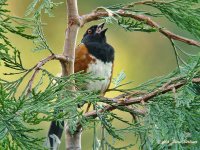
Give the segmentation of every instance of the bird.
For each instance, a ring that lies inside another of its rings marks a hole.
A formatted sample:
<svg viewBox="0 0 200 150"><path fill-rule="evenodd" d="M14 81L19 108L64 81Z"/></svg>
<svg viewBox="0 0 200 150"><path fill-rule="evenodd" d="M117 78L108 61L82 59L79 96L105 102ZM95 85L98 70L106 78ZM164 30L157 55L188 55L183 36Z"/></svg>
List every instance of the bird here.
<svg viewBox="0 0 200 150"><path fill-rule="evenodd" d="M90 73L95 77L102 78L103 80L92 81L87 83L85 88L90 91L98 91L100 95L102 95L103 96L110 85L112 77L113 72L114 60L114 55L115 51L113 47L109 44L107 42L106 33L108 29L109 28L104 28L105 23L102 23L98 25L94 25L89 28L88 28L84 34L80 44L76 47L75 52L74 73L79 72L81 71L85 73ZM61 122L60 125L55 121L52 121L50 127L48 134L50 145L52 147L54 143L52 136L53 135L55 135L60 139L62 135L64 123L64 121Z"/></svg>

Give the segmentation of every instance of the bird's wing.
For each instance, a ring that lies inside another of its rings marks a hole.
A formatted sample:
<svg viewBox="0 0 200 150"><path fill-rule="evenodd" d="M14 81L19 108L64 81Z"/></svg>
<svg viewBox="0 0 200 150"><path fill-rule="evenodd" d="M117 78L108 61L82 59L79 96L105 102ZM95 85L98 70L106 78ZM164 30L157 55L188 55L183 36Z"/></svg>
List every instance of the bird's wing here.
<svg viewBox="0 0 200 150"><path fill-rule="evenodd" d="M92 73L92 70L88 67L93 63L95 63L97 66L95 67L98 67L98 61L97 62L96 57L92 56L93 55L89 53L87 47L83 44L81 44L77 46L75 53L75 65L74 63L75 68L74 69L75 73L80 71L84 71L85 73L90 70ZM97 85L98 84L95 88L99 88L101 95L104 95L106 91L109 87L111 80L113 72L113 61L110 70L111 71L110 75L105 77L107 82L103 81L96 81ZM90 84L93 84L94 86L94 83L88 83L87 89L88 87L89 89L89 90L93 90L94 88L95 87L91 86L93 88L90 88ZM100 72L96 72L95 69L94 72L98 73ZM98 77L100 76L96 75L94 76ZM104 84L106 85L101 85L101 83ZM92 68L94 69L96 68ZM104 69L106 69L105 67Z"/></svg>
<svg viewBox="0 0 200 150"><path fill-rule="evenodd" d="M93 61L95 61L95 58L90 55L87 48L84 44L81 44L77 46L75 53L75 60L74 67L75 67L74 69L75 73L81 71L82 71L86 72L89 64L90 63Z"/></svg>

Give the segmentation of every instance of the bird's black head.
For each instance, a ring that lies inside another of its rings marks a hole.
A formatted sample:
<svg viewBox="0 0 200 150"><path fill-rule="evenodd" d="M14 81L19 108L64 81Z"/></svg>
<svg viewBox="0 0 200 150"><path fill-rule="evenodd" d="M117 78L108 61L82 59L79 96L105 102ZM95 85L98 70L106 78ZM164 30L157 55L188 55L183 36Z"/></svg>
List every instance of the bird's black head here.
<svg viewBox="0 0 200 150"><path fill-rule="evenodd" d="M88 29L87 30L85 33L81 42L84 43L95 42L106 43L106 38L105 34L107 30L107 28L105 29L103 29L105 23L103 23L99 25L94 25L92 26Z"/></svg>

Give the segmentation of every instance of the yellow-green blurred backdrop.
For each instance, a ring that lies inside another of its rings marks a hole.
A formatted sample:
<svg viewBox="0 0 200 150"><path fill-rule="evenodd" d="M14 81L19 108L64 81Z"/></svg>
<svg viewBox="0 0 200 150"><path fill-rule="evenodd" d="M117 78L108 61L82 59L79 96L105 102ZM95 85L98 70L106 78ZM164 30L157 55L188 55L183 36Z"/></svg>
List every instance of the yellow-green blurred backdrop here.
<svg viewBox="0 0 200 150"><path fill-rule="evenodd" d="M124 70L126 74L126 81L134 80L134 82L131 86L133 87L154 77L163 75L167 74L176 68L176 63L174 53L172 48L167 38L159 33L149 33L131 32L127 32L121 28L116 25L110 24L106 25L109 29L107 33L107 37L108 41L115 49L115 57L114 78L120 71ZM65 3L56 8L54 12L55 17L49 19L47 15L43 15L43 21L48 24L44 27L45 36L49 44L53 49L54 53L62 53L63 46L66 26L66 8ZM21 50L22 56L23 61L26 67L30 67L37 63L41 59L49 55L49 53L45 51L37 52L32 52L33 45L31 41L23 39L17 36L10 36L16 47ZM133 0L78 0L79 11L80 15L86 13L90 12L99 6L106 6L121 3L133 2ZM23 16L27 6L32 0L9 0L9 6L11 9L13 14L17 16ZM92 139L91 135L92 131L88 130L83 133L82 141L83 150L91 149ZM49 63L45 66L48 70L55 74L59 73L61 69L59 63L55 61ZM171 30L181 34L181 31L176 29L174 25L167 23L167 20L163 19L156 19L161 25L166 26ZM135 140L134 135L128 134L125 142L117 142L116 146L122 146L129 143L133 142ZM80 30L78 37L77 44L79 43L85 30L92 24L98 23L100 22L93 22L86 25ZM45 129L37 136L46 135L49 125L48 123L44 123L39 126ZM7 79L12 80L17 77L2 76L2 73L8 71L1 66L1 77ZM121 124L114 123L117 127L122 127ZM113 93L110 93L106 96L113 96ZM128 114L122 114L123 117L128 116ZM61 149L64 150L64 146L62 143ZM184 35L189 35L188 33L184 33ZM131 119L130 116L126 119ZM56 0L58 1L63 1L65 0Z"/></svg>

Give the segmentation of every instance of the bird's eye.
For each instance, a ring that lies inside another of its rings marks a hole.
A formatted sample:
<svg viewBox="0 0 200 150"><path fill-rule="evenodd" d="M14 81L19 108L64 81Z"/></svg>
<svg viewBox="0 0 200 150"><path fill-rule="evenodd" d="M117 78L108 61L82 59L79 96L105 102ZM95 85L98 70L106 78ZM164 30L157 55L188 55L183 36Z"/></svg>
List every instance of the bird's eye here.
<svg viewBox="0 0 200 150"><path fill-rule="evenodd" d="M88 31L88 34L92 34L92 30L90 28Z"/></svg>

